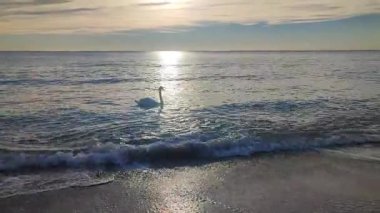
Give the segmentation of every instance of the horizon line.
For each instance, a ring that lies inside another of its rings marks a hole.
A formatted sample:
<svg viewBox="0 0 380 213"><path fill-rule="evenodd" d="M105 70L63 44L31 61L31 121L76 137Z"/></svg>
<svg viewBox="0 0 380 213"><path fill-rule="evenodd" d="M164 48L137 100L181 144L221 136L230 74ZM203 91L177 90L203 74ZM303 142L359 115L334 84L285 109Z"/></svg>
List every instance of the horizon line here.
<svg viewBox="0 0 380 213"><path fill-rule="evenodd" d="M0 50L0 52L353 52L380 51L380 49L359 49L345 50L339 49L335 50L322 49L318 50Z"/></svg>

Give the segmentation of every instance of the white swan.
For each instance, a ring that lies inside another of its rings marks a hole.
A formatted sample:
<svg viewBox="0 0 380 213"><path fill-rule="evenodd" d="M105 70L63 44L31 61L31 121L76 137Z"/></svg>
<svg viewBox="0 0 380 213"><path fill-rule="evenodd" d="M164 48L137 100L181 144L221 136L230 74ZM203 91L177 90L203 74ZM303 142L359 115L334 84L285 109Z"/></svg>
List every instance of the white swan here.
<svg viewBox="0 0 380 213"><path fill-rule="evenodd" d="M162 96L162 92L164 89L165 88L161 86L158 88L159 94L159 96L160 102L158 102L152 98L143 98L137 101L136 99L135 101L140 108L148 109L153 108L160 106L162 109L164 104Z"/></svg>

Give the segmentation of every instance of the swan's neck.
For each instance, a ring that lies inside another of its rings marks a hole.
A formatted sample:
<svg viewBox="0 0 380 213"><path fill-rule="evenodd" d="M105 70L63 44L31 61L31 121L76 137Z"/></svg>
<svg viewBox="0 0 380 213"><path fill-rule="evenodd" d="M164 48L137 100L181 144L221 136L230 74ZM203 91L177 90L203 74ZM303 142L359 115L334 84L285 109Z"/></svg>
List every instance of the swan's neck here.
<svg viewBox="0 0 380 213"><path fill-rule="evenodd" d="M162 96L162 92L163 91L159 90L159 96L161 108L163 108L164 102Z"/></svg>

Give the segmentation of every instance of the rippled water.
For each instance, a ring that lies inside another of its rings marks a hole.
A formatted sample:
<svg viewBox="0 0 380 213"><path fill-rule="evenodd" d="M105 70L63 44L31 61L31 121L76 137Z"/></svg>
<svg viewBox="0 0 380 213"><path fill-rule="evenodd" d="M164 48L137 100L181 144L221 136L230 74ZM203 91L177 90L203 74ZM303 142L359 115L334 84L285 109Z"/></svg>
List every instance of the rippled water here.
<svg viewBox="0 0 380 213"><path fill-rule="evenodd" d="M258 152L307 149L344 144L379 142L380 136L380 52L0 52L0 170L7 171L30 169L46 169L55 167L74 168L102 168L109 165L121 167L164 159L191 158L216 158L226 156L248 155ZM162 110L158 108L147 110L138 108L134 101L144 97L158 98L158 86L165 86L163 96L165 104Z"/></svg>

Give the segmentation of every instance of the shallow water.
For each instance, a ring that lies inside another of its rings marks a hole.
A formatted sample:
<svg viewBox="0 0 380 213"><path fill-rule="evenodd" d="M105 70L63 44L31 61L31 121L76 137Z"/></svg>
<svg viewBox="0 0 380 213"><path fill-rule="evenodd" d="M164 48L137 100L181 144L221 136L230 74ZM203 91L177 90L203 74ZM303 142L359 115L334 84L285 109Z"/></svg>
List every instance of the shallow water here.
<svg viewBox="0 0 380 213"><path fill-rule="evenodd" d="M289 150L301 150L339 145L378 142L380 138L380 52L367 52L44 52L0 52L0 170L9 172L33 169L68 168L102 168L110 166L124 168L140 163L144 164L159 161L186 158L192 159L247 155L262 152ZM133 101L145 97L158 98L158 86L164 86L164 109L139 109Z"/></svg>

